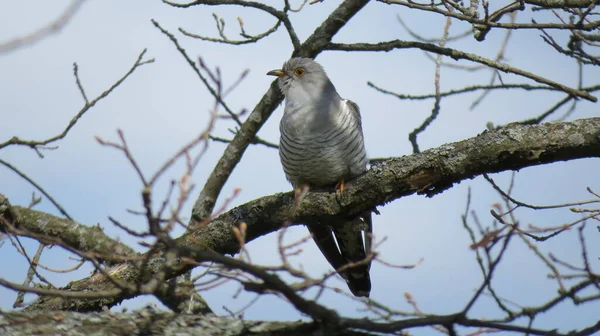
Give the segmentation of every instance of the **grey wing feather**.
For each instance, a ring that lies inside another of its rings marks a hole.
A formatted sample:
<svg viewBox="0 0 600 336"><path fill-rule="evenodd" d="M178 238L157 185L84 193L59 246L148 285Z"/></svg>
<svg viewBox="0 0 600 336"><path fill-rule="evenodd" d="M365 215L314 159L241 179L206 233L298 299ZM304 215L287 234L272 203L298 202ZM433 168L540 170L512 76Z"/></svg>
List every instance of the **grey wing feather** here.
<svg viewBox="0 0 600 336"><path fill-rule="evenodd" d="M345 100L350 108L350 110L352 113L353 117L357 120L359 127L361 130L362 133L362 120L359 106L354 102L350 100L347 99Z"/></svg>

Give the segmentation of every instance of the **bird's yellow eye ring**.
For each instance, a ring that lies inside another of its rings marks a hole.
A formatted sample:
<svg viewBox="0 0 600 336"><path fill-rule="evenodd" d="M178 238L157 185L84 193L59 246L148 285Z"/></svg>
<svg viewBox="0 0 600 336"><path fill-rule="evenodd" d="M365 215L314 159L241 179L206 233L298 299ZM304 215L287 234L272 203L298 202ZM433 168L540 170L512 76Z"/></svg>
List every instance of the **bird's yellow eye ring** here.
<svg viewBox="0 0 600 336"><path fill-rule="evenodd" d="M299 67L294 70L294 74L299 77L303 76L305 73L305 72L304 68L300 67Z"/></svg>

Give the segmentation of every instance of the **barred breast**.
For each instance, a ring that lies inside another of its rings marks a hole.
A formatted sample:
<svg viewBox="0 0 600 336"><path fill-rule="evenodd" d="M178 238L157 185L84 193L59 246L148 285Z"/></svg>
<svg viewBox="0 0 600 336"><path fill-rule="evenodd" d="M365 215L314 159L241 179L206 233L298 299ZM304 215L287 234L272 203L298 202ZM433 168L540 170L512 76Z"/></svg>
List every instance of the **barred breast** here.
<svg viewBox="0 0 600 336"><path fill-rule="evenodd" d="M324 186L333 185L342 180L347 180L359 175L365 171L367 161L359 110L357 104L345 99L335 115L312 119L284 116L281 121L280 128L281 135L280 142L280 156L286 177L295 187L305 184L312 186Z"/></svg>

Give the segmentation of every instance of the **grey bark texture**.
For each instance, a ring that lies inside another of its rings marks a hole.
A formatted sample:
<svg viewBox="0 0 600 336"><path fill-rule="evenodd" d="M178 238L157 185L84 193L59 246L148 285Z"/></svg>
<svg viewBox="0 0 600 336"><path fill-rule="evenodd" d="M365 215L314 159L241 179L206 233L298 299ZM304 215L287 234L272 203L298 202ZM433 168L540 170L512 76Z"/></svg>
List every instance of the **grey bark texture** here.
<svg viewBox="0 0 600 336"><path fill-rule="evenodd" d="M309 322L279 322L245 321L228 317L205 316L186 314L177 314L169 312L161 312L151 308L146 308L127 313L103 312L88 313L64 312L38 312L34 313L14 312L0 312L0 335L7 336L42 335L83 336L118 336L143 335L147 336L158 335L180 335L210 336L263 335L323 335L323 327ZM336 329L327 328L327 335L376 335L374 334L349 331L342 327Z"/></svg>
<svg viewBox="0 0 600 336"><path fill-rule="evenodd" d="M382 205L399 198L417 193L431 197L464 180L473 178L481 174L520 169L541 164L592 157L600 157L600 118L588 118L571 122L549 123L532 126L514 124L492 131L487 130L475 137L458 142L447 144L412 155L378 161L363 175L347 184L343 199L327 191L309 193L293 213L289 213L294 206L294 197L292 193L281 193L263 197L234 208L216 218L207 225L189 232L176 239L176 243L184 248L209 249L225 254L236 254L239 250L238 243L231 230L243 221L248 225L246 241L250 242L260 236L276 231L287 221L298 224L317 219L336 222ZM100 310L103 306L111 307L130 297L128 293L122 292L116 296L99 299L85 299L43 296L27 307L26 311L70 310L83 312ZM157 272L164 269L166 257L163 249L150 256L147 273L141 274L136 263L125 263L114 266L108 270L112 275L125 283L133 284L147 281ZM118 289L113 283L101 275L97 275L71 282L65 289L73 291L109 291ZM36 224L35 212L20 207L15 213L6 201L0 205L0 216L23 227ZM166 276L167 280L188 271L192 266L176 260Z"/></svg>

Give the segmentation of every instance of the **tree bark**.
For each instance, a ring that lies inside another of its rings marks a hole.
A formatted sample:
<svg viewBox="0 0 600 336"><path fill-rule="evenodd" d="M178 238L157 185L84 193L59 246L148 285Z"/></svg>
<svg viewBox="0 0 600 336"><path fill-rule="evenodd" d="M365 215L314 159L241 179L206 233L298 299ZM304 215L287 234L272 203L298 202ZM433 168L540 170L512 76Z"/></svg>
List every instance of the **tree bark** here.
<svg viewBox="0 0 600 336"><path fill-rule="evenodd" d="M548 123L530 126L515 123L492 131L488 130L473 138L440 146L417 154L378 161L363 175L347 184L343 197L338 197L330 191L309 192L299 205L295 204L293 193L281 193L263 197L230 210L197 229L191 231L174 240L180 247L195 249L210 249L223 254L236 254L239 250L238 242L231 230L242 222L247 223L246 242L279 229L283 223L299 224L316 220L333 223L385 204L393 200L416 193L431 197L466 179L471 179L481 174L521 169L527 167L555 162L600 156L600 118L590 118L567 122ZM103 306L111 307L128 298L130 294L122 293L111 298L95 299L82 299L42 296L25 310L29 311L52 310L93 311L98 310ZM148 271L141 273L137 263L124 263L111 268L107 271L119 280L130 284L143 283L165 268L165 248L154 253L147 264ZM66 289L72 291L102 291L118 289L115 284L99 274L71 282ZM0 205L0 215L12 224L23 226L30 210L23 208L18 209L16 218L11 217L10 207ZM192 269L193 265L176 260L165 275L168 279Z"/></svg>
<svg viewBox="0 0 600 336"><path fill-rule="evenodd" d="M59 312L37 312L33 313L15 312L0 313L0 335L61 335L65 336L86 335L92 336L119 335L127 336L132 335L194 335L198 336L235 335L291 335L324 335L321 327L312 323L304 322L285 322L247 321L226 317L206 316L187 314L177 314L169 312L160 312L151 308L147 308L128 313L102 312L91 313ZM376 335L378 334L350 331L340 326L337 331L328 327L326 335Z"/></svg>

